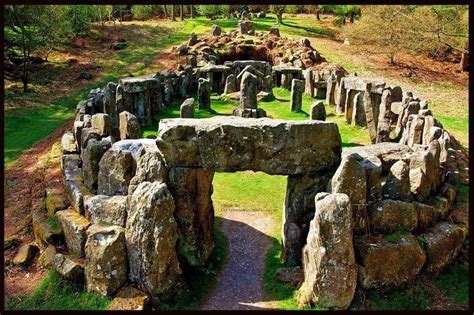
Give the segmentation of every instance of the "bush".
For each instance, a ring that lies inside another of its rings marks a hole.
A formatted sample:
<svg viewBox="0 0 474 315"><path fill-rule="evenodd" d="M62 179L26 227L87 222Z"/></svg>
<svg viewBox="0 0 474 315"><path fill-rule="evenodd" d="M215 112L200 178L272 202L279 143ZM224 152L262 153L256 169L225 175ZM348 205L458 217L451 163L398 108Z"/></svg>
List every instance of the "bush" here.
<svg viewBox="0 0 474 315"><path fill-rule="evenodd" d="M143 20L151 18L154 16L154 10L153 5L133 5L131 11L132 15L134 19Z"/></svg>

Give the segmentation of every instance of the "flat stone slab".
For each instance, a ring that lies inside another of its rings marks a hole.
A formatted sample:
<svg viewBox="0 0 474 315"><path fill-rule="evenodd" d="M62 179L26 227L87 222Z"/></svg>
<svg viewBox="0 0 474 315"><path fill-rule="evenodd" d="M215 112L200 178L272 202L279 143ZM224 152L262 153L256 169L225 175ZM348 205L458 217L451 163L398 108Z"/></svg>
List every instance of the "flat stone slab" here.
<svg viewBox="0 0 474 315"><path fill-rule="evenodd" d="M129 77L119 80L119 84L123 86L124 91L128 93L136 93L144 91L148 89L154 88L158 88L159 87L159 83L158 79L153 76L147 75L146 76L134 77Z"/></svg>
<svg viewBox="0 0 474 315"><path fill-rule="evenodd" d="M182 167L207 168L215 171L230 172L247 170L260 171L270 174L277 174L284 175L330 171L334 171L340 163L341 153L341 140L337 125L332 122L279 120L266 118L252 119L236 117L215 117L206 119L164 119L160 121L159 130L160 137L156 141L158 147L170 167Z"/></svg>
<svg viewBox="0 0 474 315"><path fill-rule="evenodd" d="M365 91L368 82L372 84L370 92L373 93L382 94L383 89L384 89L386 84L384 80L381 78L367 78L348 76L349 77L344 77L340 80L344 82L344 88L349 89L351 89L361 91Z"/></svg>

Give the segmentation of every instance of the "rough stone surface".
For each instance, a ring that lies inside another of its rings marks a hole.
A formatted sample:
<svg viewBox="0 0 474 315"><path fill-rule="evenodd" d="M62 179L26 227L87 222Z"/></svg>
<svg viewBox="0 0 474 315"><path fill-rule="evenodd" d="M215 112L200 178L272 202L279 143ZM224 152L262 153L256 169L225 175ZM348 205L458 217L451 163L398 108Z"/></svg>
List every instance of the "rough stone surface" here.
<svg viewBox="0 0 474 315"><path fill-rule="evenodd" d="M129 186L128 195L131 195L138 185L142 182L147 181L151 182L158 181L166 182L168 177L167 176L168 172L166 167L165 162L161 154L158 150L151 149L145 146L146 147L141 148L136 156L137 165L136 170L135 176L131 180Z"/></svg>
<svg viewBox="0 0 474 315"><path fill-rule="evenodd" d="M108 226L93 224L87 231L87 240L85 246L86 259L85 260L85 270L86 288L88 292L94 292L104 296L108 296L112 295L125 284L127 280L128 262L126 254L125 236L124 229L118 226Z"/></svg>
<svg viewBox="0 0 474 315"><path fill-rule="evenodd" d="M122 310L124 311L129 310L133 310L137 311L142 310L146 310L149 303L149 299L147 295L141 291L133 287L128 286L119 290L115 297L107 308L107 310L118 310L116 311Z"/></svg>
<svg viewBox="0 0 474 315"><path fill-rule="evenodd" d="M359 163L365 171L366 178L367 196L367 205L370 205L374 203L379 201L382 197L381 175L382 169L382 164L379 158L375 156L371 155L364 157L356 153L352 154L352 155Z"/></svg>
<svg viewBox="0 0 474 315"><path fill-rule="evenodd" d="M235 117L215 117L207 119L164 119L160 121L159 132L161 136L156 142L169 167L183 167L206 168L218 171L228 171L251 170L284 175L316 172L333 171L340 162L341 143L340 136L335 123L316 121L285 121L265 118L257 119L247 119Z"/></svg>
<svg viewBox="0 0 474 315"><path fill-rule="evenodd" d="M210 85L210 81L203 78L198 79L198 105L199 109L209 109L210 107L210 92L211 94Z"/></svg>
<svg viewBox="0 0 474 315"><path fill-rule="evenodd" d="M379 109L379 114L377 128L377 136L376 141L377 143L384 142L390 142L391 113L391 109L392 97L390 88L383 91L383 92Z"/></svg>
<svg viewBox="0 0 474 315"><path fill-rule="evenodd" d="M376 107L371 97L371 93L370 92L372 85L371 83L367 83L366 87L364 92L363 101L365 105L365 113L368 132L372 143L376 143L377 133L377 122L378 118L377 116Z"/></svg>
<svg viewBox="0 0 474 315"><path fill-rule="evenodd" d="M83 262L77 259L70 257L64 255L58 252L54 257L52 265L53 265L53 269L57 271L64 279L79 283L83 282L84 278L84 266Z"/></svg>
<svg viewBox="0 0 474 315"><path fill-rule="evenodd" d="M133 283L137 283L139 288L150 295L156 304L161 300L165 300L174 296L180 288L180 281L181 271L176 252L176 245L178 237L177 224L173 216L175 205L171 194L164 183L158 182L143 182L137 188L131 197L129 212L126 225L126 241L130 267L129 280Z"/></svg>
<svg viewBox="0 0 474 315"><path fill-rule="evenodd" d="M240 89L240 109L257 109L257 76L246 70L243 75L241 80Z"/></svg>
<svg viewBox="0 0 474 315"><path fill-rule="evenodd" d="M395 287L399 287L415 279L420 272L426 260L426 257L416 238L412 234L397 235L393 241L386 240L382 236L376 237L365 237L355 241L356 256L359 257L359 270L358 274L359 282L363 288L368 289L374 288L379 289L383 289Z"/></svg>
<svg viewBox="0 0 474 315"><path fill-rule="evenodd" d="M194 118L194 98L189 98L185 100L180 107L180 118Z"/></svg>
<svg viewBox="0 0 474 315"><path fill-rule="evenodd" d="M414 196L417 201L424 201L429 196L432 185L430 179L432 175L429 173L435 171L434 167L432 167L435 162L435 158L431 152L426 148L419 148L413 152L410 160L409 169L410 189Z"/></svg>
<svg viewBox="0 0 474 315"><path fill-rule="evenodd" d="M370 226L370 230L373 231L388 234L403 229L409 231L415 230L417 226L417 221L418 217L417 212L413 203L405 202L397 200L385 199L370 207L368 211Z"/></svg>
<svg viewBox="0 0 474 315"><path fill-rule="evenodd" d="M83 199L85 195L92 194L82 182L81 180L65 180L64 184L65 188L66 195L72 208L80 214L84 213Z"/></svg>
<svg viewBox="0 0 474 315"><path fill-rule="evenodd" d="M15 256L12 261L14 265L21 265L26 266L31 264L36 255L38 251L38 250L37 246L33 243L28 243L23 245L22 245Z"/></svg>
<svg viewBox="0 0 474 315"><path fill-rule="evenodd" d="M224 94L228 94L233 93L237 91L237 83L236 78L234 74L230 74L232 75L227 76L224 90Z"/></svg>
<svg viewBox="0 0 474 315"><path fill-rule="evenodd" d="M98 178L98 194L111 196L114 195L127 195L129 183L133 176L136 165L131 152L124 150L115 150L109 149L103 156L100 163Z"/></svg>
<svg viewBox="0 0 474 315"><path fill-rule="evenodd" d="M44 248L50 244L59 244L62 239L62 231L60 227L55 227L48 223L48 216L43 213L39 212L32 215L32 220L33 230L36 242L40 247Z"/></svg>
<svg viewBox="0 0 474 315"><path fill-rule="evenodd" d="M457 257L461 250L463 241L465 236L462 228L456 225L445 222L442 222L429 229L426 234L423 235L426 242L425 246L427 255L427 259L426 270L431 273L438 274Z"/></svg>
<svg viewBox="0 0 474 315"><path fill-rule="evenodd" d="M304 276L303 272L302 267L298 266L294 267L287 267L279 268L277 269L275 274L278 280L282 281L283 282L288 283L295 288L298 288L304 280Z"/></svg>
<svg viewBox="0 0 474 315"><path fill-rule="evenodd" d="M170 168L168 185L175 202L175 207L174 216L177 222L179 231L178 248L178 255L187 262L190 266L205 266L208 258L214 247L214 238L213 234L214 220L214 211L211 197L213 190L212 183L214 172L206 169L180 168Z"/></svg>
<svg viewBox="0 0 474 315"><path fill-rule="evenodd" d="M120 138L121 140L128 139L136 139L140 137L140 123L136 116L126 111L124 111L119 114L119 122Z"/></svg>
<svg viewBox="0 0 474 315"><path fill-rule="evenodd" d="M98 179L99 167L99 163L101 159L104 154L110 147L110 143L103 140L92 139L88 141L87 147L83 149L82 154L82 163L84 183L87 188L93 192L97 191Z"/></svg>
<svg viewBox="0 0 474 315"><path fill-rule="evenodd" d="M341 163L331 180L330 188L332 193L341 193L346 194L349 196L351 203L351 207L354 218L354 231L357 233L363 233L366 231L367 223L367 211L366 213L367 198L366 173L363 167L360 165L355 157L351 155L347 155L342 158Z"/></svg>
<svg viewBox="0 0 474 315"><path fill-rule="evenodd" d="M85 217L90 221L96 223L101 223L112 224L124 227L125 225L128 207L128 203L127 196L116 196L96 195L86 197L84 201Z"/></svg>
<svg viewBox="0 0 474 315"><path fill-rule="evenodd" d="M92 127L97 129L100 136L102 137L106 137L112 134L112 121L109 115L107 114L101 113L97 113L99 114L94 114L91 121Z"/></svg>
<svg viewBox="0 0 474 315"><path fill-rule="evenodd" d="M429 227L440 220L444 215L441 209L435 208L434 206L422 203L414 202L415 209L417 213L417 231L425 231Z"/></svg>
<svg viewBox="0 0 474 315"><path fill-rule="evenodd" d="M72 154L77 153L78 149L77 148L75 137L73 132L66 132L63 136L61 140L62 153L65 154Z"/></svg>
<svg viewBox="0 0 474 315"><path fill-rule="evenodd" d="M298 292L298 302L303 305L316 305L331 309L347 309L351 303L355 292L357 280L357 267L355 260L352 234L353 222L349 197L344 194L332 194L322 193L315 196L316 210L315 216L312 221L306 245L303 251L304 282Z"/></svg>
<svg viewBox="0 0 474 315"><path fill-rule="evenodd" d="M389 199L405 201L409 202L413 200L412 193L411 195L410 187L409 168L408 164L401 160L393 164L391 167L385 183L383 187L383 196L385 199Z"/></svg>
<svg viewBox="0 0 474 315"><path fill-rule="evenodd" d="M54 246L53 245L49 245L41 254L38 259L38 263L41 267L46 268L51 268L53 265L54 257L56 254L56 250Z"/></svg>
<svg viewBox="0 0 474 315"><path fill-rule="evenodd" d="M91 223L84 217L79 214L73 210L64 210L56 213L56 218L62 228L67 246L68 250L72 253L78 256L84 256L84 247L86 240L86 231Z"/></svg>
<svg viewBox="0 0 474 315"><path fill-rule="evenodd" d="M304 82L303 80L293 79L291 83L291 98L290 107L291 111L295 111L297 112L301 110L302 104L302 96L304 89Z"/></svg>
<svg viewBox="0 0 474 315"><path fill-rule="evenodd" d="M88 141L92 139L100 140L100 135L98 129L90 127L86 128L83 128L81 131L81 150L85 148L86 148Z"/></svg>
<svg viewBox="0 0 474 315"><path fill-rule="evenodd" d="M311 106L310 113L310 120L318 120L325 121L326 119L326 114L325 107L323 101L317 101Z"/></svg>

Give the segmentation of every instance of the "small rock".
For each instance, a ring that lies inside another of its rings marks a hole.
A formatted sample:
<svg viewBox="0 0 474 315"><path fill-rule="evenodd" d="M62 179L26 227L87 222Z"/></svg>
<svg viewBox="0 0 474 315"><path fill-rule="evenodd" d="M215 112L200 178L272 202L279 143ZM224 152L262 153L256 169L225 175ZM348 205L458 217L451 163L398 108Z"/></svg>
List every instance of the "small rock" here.
<svg viewBox="0 0 474 315"><path fill-rule="evenodd" d="M38 251L38 247L33 243L28 243L26 244L21 246L18 252L15 256L13 260L13 264L16 265L21 265L26 266L31 264L35 256Z"/></svg>
<svg viewBox="0 0 474 315"><path fill-rule="evenodd" d="M107 308L107 310L146 310L149 303L149 299L147 295L141 291L133 287L125 287L120 290Z"/></svg>
<svg viewBox="0 0 474 315"><path fill-rule="evenodd" d="M56 250L54 246L53 245L49 245L41 254L38 259L38 263L41 267L45 268L49 268L53 266L53 264L54 258L56 254Z"/></svg>
<svg viewBox="0 0 474 315"><path fill-rule="evenodd" d="M76 259L71 258L73 257L68 257L58 252L54 257L52 265L55 270L65 279L78 283L82 283L84 280L84 266L83 262Z"/></svg>

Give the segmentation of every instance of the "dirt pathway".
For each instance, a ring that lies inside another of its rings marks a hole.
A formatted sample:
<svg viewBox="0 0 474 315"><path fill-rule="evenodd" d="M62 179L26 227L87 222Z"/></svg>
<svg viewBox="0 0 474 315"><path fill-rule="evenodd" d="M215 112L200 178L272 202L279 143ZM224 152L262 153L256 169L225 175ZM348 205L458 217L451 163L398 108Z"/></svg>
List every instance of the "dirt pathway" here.
<svg viewBox="0 0 474 315"><path fill-rule="evenodd" d="M218 279L218 283L211 294L209 298L202 308L204 310L255 310L276 309L275 302L265 300L262 290L262 279L264 271L265 257L267 252L271 249L273 242L273 238L269 235L274 228L275 223L273 218L261 212L257 212L230 210L225 212L223 217L221 217L221 227L229 241L229 260Z"/></svg>

